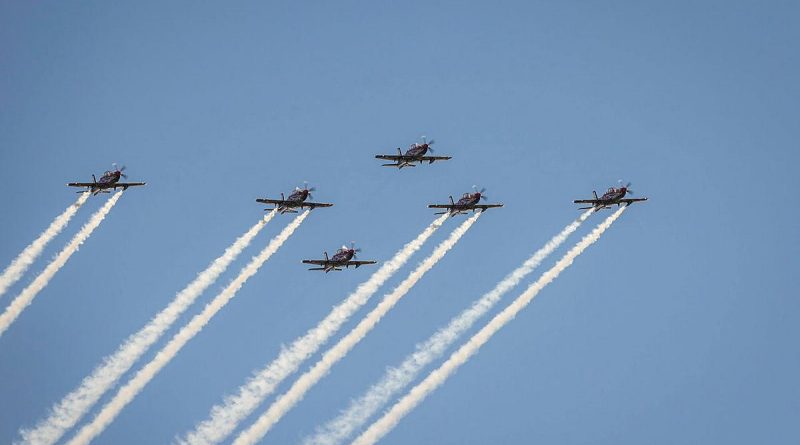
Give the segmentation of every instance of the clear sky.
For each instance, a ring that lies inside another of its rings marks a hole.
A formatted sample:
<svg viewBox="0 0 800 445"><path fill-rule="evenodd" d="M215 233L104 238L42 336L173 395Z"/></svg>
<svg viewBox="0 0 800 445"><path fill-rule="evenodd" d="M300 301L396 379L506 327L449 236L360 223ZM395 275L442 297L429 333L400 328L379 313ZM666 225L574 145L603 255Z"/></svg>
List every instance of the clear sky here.
<svg viewBox="0 0 800 445"><path fill-rule="evenodd" d="M480 186L505 208L488 212L352 353L267 435L264 443L294 443L334 415L438 328L488 289L579 214L571 201L625 180L650 201L634 207L465 366L386 437L383 443L488 444L799 443L800 435L798 258L800 251L797 204L800 125L800 7L797 2L265 2L14 2L0 3L0 177L6 189L0 214L0 267L4 267L76 197L65 182L86 180L117 162L128 165L129 179L149 184L126 193L101 226L0 340L0 443L10 443L20 427L33 425L127 336L137 330L264 212L254 198L287 192L307 179L334 208L315 211L272 259L95 442L102 444L167 443L207 416L208 409L320 319L375 269L326 274L308 272L300 262L355 239L365 259L386 260L434 219L426 205ZM453 155L452 161L400 171L381 167L373 155L406 146L423 134L436 139L437 154ZM19 283L0 299L3 306L28 284L107 196L92 198ZM180 321L186 322L289 220L288 216L275 219L237 262ZM450 221L374 299L397 284L458 222ZM568 245L600 220L595 215Z"/></svg>

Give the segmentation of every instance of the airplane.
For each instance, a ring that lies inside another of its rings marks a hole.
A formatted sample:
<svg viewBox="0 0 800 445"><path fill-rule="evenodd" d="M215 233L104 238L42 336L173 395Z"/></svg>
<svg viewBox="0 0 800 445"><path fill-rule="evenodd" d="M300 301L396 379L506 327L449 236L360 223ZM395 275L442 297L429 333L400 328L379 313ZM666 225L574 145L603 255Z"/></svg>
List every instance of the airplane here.
<svg viewBox="0 0 800 445"><path fill-rule="evenodd" d="M256 199L256 202L275 205L273 209L268 208L264 210L272 210L277 209L281 214L288 213L297 213L297 208L302 209L306 207L312 209L319 207L330 207L334 204L325 203L306 202L306 199L310 197L313 199L311 192L316 189L313 187L309 188L306 182L303 189L296 187L293 193L287 198L285 198L283 193L281 193L281 199L278 200L263 198Z"/></svg>
<svg viewBox="0 0 800 445"><path fill-rule="evenodd" d="M116 163L112 163L113 170L106 171L98 181L93 173L92 177L94 182L74 182L66 184L71 187L85 187L89 190L80 191L76 193L84 193L89 192L96 196L99 193L110 193L109 189L115 190L119 187L126 191L128 187L145 186L146 182L131 182L127 183L119 181L121 177L127 178L127 175L123 173L125 166L118 168Z"/></svg>
<svg viewBox="0 0 800 445"><path fill-rule="evenodd" d="M339 249L337 251L332 258L328 258L328 253L324 252L325 260L303 260L302 263L316 265L323 267L317 267L309 268L309 270L321 270L327 273L332 270L337 271L341 271L343 267L348 268L351 266L355 266L357 268L363 265L376 264L376 261L360 261L352 260L361 249L356 249L351 242L351 247L343 246Z"/></svg>
<svg viewBox="0 0 800 445"><path fill-rule="evenodd" d="M454 202L452 195L450 198L451 204L432 204L427 206L430 208L438 208L447 209L447 211L435 213L438 214L436 215L449 213L451 217L460 214L466 214L470 209L474 212L480 210L481 212L491 208L496 208L503 207L503 204L479 204L480 200L485 200L488 198L482 193L486 192L484 188L477 192L477 186L473 186L475 193L464 193L458 202Z"/></svg>
<svg viewBox="0 0 800 445"><path fill-rule="evenodd" d="M574 200L574 203L583 204L592 204L588 207L581 207L582 210L594 208L595 212L601 209L606 209L615 204L619 207L623 202L627 206L635 202L645 201L649 198L625 198L626 194L633 194L633 191L629 189L631 184L629 181L626 185L618 188L610 187L605 194L598 198L597 192L593 190L594 199Z"/></svg>
<svg viewBox="0 0 800 445"><path fill-rule="evenodd" d="M422 144L412 143L404 155L400 148L397 148L398 155L376 155L375 158L385 160L393 161L395 163L382 164L382 166L391 166L400 169L407 166L412 167L416 166L415 162L421 164L426 161L430 164L438 160L450 160L451 156L425 156L428 151L433 152L433 148L434 140L428 142L424 136L422 136Z"/></svg>

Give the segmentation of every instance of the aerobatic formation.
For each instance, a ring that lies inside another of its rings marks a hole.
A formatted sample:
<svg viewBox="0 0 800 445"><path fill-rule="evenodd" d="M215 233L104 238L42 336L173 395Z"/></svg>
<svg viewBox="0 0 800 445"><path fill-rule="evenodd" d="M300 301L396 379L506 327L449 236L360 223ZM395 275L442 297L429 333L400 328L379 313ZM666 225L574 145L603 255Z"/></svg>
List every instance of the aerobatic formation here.
<svg viewBox="0 0 800 445"><path fill-rule="evenodd" d="M231 440L238 445L259 443L277 422L290 410L345 357L436 264L452 249L486 210L503 207L503 203L489 203L484 188L475 187L456 200L450 194L449 202L429 204L428 208L439 210L431 223L386 261L359 259L354 241L330 254L300 261L314 271L330 272L373 265L375 271L325 317L273 357L266 357L267 365L244 381L235 393L210 409L209 417L184 434L176 430L176 443L209 445ZM106 355L83 381L54 405L34 426L21 426L18 444L55 444L74 428L75 432L67 444L88 444L99 435L168 363L197 335L300 226L314 209L332 207L333 203L317 202L311 194L316 189L305 184L279 199L257 198L256 202L270 206L264 215L175 296L173 300L138 331L127 337L114 352ZM374 443L389 433L402 418L474 355L482 346L607 230L629 205L648 199L632 197L631 183L617 185L599 196L595 190L591 199L574 199L584 211L513 271L421 344L398 365L387 369L383 377L326 423L318 425L313 433L302 441L306 444ZM10 290L41 254L46 245L61 232L90 196L116 191L54 258L0 313L0 339L38 294L101 223L128 188L145 186L146 182L123 182L125 167L114 166L92 182L69 182L67 186L82 188L80 198L54 219L42 234L13 259L0 276L0 295ZM174 334L153 357L121 385L121 379L231 265L272 219L289 212L298 215L259 252L221 292ZM268 405L263 404L281 382L294 374L332 338L450 217L471 214L391 291L345 335L321 354L314 364ZM404 396L400 394L430 365L442 357L461 337L568 239L595 211L617 208L550 268ZM451 156L432 156L434 141L423 137L403 152L375 155L376 159L390 161L382 166L402 168L451 160ZM89 419L85 419L105 394L116 388L116 394ZM251 426L243 422L259 412Z"/></svg>

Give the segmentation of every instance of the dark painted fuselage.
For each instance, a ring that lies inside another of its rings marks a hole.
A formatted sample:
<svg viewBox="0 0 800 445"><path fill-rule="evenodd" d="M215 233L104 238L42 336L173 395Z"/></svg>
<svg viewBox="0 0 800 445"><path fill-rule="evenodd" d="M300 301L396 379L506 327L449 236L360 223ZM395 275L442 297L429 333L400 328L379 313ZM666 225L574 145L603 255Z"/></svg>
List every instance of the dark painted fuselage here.
<svg viewBox="0 0 800 445"><path fill-rule="evenodd" d="M355 249L339 249L330 260L331 265L335 267L335 266L339 266L343 265L352 259L355 253Z"/></svg>
<svg viewBox="0 0 800 445"><path fill-rule="evenodd" d="M297 190L290 195L286 200L288 201L303 202L308 198L309 194L309 190L304 189L302 190Z"/></svg>
<svg viewBox="0 0 800 445"><path fill-rule="evenodd" d="M96 182L100 188L108 188L120 181L121 175L121 171L106 171L102 177Z"/></svg>
<svg viewBox="0 0 800 445"><path fill-rule="evenodd" d="M460 199L456 202L452 206L449 211L449 215L452 217L457 215L466 213L470 210L475 210L475 206L480 202L482 194L479 192L471 193L464 193Z"/></svg>
<svg viewBox="0 0 800 445"><path fill-rule="evenodd" d="M415 158L420 158L426 154L429 148L428 142L423 144L412 144L405 154L404 156Z"/></svg>
<svg viewBox="0 0 800 445"><path fill-rule="evenodd" d="M310 193L306 188L301 190L296 190L285 199L286 202L278 206L278 211L282 214L289 212L293 213L296 211L292 210L297 207L302 203L306 201Z"/></svg>
<svg viewBox="0 0 800 445"><path fill-rule="evenodd" d="M628 192L626 187L622 187L617 189L612 187L605 193L600 197L597 206L605 206L615 204L619 204L621 199L623 199Z"/></svg>
<svg viewBox="0 0 800 445"><path fill-rule="evenodd" d="M91 186L91 192L94 196L105 190L113 188L116 189L115 185L120 181L122 173L118 170L114 171L107 171L103 174L99 180L95 181Z"/></svg>
<svg viewBox="0 0 800 445"><path fill-rule="evenodd" d="M460 200L454 204L460 207L468 208L480 202L481 196L481 192L477 192L472 194L465 193Z"/></svg>

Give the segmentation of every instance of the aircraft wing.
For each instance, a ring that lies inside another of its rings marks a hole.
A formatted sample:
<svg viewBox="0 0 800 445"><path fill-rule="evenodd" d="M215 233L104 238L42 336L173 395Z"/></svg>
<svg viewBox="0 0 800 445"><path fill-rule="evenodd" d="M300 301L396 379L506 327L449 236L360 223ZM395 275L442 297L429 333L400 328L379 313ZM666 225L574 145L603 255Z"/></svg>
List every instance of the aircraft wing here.
<svg viewBox="0 0 800 445"><path fill-rule="evenodd" d="M307 207L313 210L314 208L321 207L330 207L334 205L330 203L321 203L307 202L303 202L300 204L300 208Z"/></svg>
<svg viewBox="0 0 800 445"><path fill-rule="evenodd" d="M600 203L600 200L596 199L584 199L580 200L574 200L573 202L577 204L577 203L584 204L596 204Z"/></svg>
<svg viewBox="0 0 800 445"><path fill-rule="evenodd" d="M625 199L620 199L620 202L623 202L629 205L634 202L638 202L645 201L648 199L646 198L623 198Z"/></svg>
<svg viewBox="0 0 800 445"><path fill-rule="evenodd" d="M376 155L375 158L378 159L394 161L408 161L412 159L412 157L403 155Z"/></svg>
<svg viewBox="0 0 800 445"><path fill-rule="evenodd" d="M367 261L349 261L343 265L347 267L351 266L355 266L357 268L362 265L375 264L376 264L376 261L372 261L371 260Z"/></svg>
<svg viewBox="0 0 800 445"><path fill-rule="evenodd" d="M477 204L472 206L472 208L481 209L479 210L485 211L486 209L493 208L498 208L503 207L503 204Z"/></svg>
<svg viewBox="0 0 800 445"><path fill-rule="evenodd" d="M322 260L302 260L302 263L306 264L319 265L324 266L328 264L329 262L330 261Z"/></svg>
<svg viewBox="0 0 800 445"><path fill-rule="evenodd" d="M438 160L448 160L453 157L447 156L421 156L421 157L401 155L376 155L375 158L385 160L396 162L427 162L432 163ZM384 164L388 166L392 164Z"/></svg>
<svg viewBox="0 0 800 445"><path fill-rule="evenodd" d="M266 204L270 204L279 205L287 203L287 201L283 200L279 200L263 198L258 198L260 199L256 199L257 202Z"/></svg>
<svg viewBox="0 0 800 445"><path fill-rule="evenodd" d="M147 184L143 182L122 183L118 182L113 184L91 183L86 182L84 183L69 183L66 185L73 187L99 187L112 188L121 187L125 188L137 186L143 186Z"/></svg>
<svg viewBox="0 0 800 445"><path fill-rule="evenodd" d="M311 209L318 207L330 207L334 204L328 203L321 203L307 202L295 201L281 200L262 198L258 198L260 199L256 199L257 202L267 204L272 204L277 206L292 207L298 207L302 208L307 207Z"/></svg>
<svg viewBox="0 0 800 445"><path fill-rule="evenodd" d="M444 209L461 209L465 210L478 209L485 210L491 208L498 208L503 207L503 204L478 204L467 206L462 206L450 204L430 204L427 208Z"/></svg>

